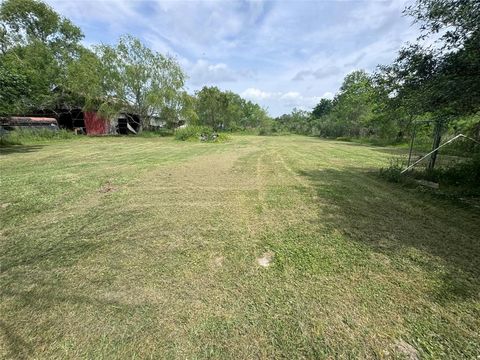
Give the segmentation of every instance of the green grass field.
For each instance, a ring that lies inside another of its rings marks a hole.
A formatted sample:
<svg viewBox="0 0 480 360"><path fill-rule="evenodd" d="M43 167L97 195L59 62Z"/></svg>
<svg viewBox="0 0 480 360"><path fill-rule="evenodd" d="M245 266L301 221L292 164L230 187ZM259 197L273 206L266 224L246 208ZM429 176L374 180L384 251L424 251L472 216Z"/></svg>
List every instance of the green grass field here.
<svg viewBox="0 0 480 360"><path fill-rule="evenodd" d="M242 359L265 358L367 358L478 359L480 348L480 209L457 204L415 189L386 182L377 176L377 169L389 163L390 149L295 136L271 137L237 136L223 144L185 143L168 138L82 138L1 148L0 239L0 357L13 359L116 358L222 358Z"/></svg>

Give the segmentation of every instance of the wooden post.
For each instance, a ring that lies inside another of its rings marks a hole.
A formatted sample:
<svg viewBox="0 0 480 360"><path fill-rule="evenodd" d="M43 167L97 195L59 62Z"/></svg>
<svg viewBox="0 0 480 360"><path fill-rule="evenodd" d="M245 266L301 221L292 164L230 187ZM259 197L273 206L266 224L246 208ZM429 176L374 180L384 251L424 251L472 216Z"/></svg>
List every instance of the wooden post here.
<svg viewBox="0 0 480 360"><path fill-rule="evenodd" d="M413 131L411 139L410 147L409 152L408 162L407 167L409 167L410 166L412 154L414 142L416 135L416 123L414 123L413 127Z"/></svg>

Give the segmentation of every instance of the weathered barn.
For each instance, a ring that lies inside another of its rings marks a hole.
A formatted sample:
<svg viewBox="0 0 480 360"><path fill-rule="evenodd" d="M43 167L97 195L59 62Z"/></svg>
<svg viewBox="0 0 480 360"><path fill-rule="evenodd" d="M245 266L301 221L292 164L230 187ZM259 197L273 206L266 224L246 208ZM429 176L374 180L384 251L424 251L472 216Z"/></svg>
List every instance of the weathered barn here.
<svg viewBox="0 0 480 360"><path fill-rule="evenodd" d="M140 125L140 119L138 115L126 113L121 113L116 117L110 121L106 119L94 111L84 111L78 107L73 109L38 110L32 113L28 118L36 119L45 118L53 119L56 123L57 129L60 128L75 131L78 133L85 133L90 135L124 134L122 135L134 134L138 132Z"/></svg>
<svg viewBox="0 0 480 360"><path fill-rule="evenodd" d="M84 112L84 120L86 132L89 135L121 134L127 135L128 134L135 134L138 132L140 124L140 120L137 115L125 113L121 113L113 119L109 120L103 117L98 112Z"/></svg>

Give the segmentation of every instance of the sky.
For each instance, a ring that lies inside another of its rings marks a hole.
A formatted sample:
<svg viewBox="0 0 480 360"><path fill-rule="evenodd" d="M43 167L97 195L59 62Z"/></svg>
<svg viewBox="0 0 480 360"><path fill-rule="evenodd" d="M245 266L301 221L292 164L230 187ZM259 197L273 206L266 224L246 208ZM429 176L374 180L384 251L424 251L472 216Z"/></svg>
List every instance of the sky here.
<svg viewBox="0 0 480 360"><path fill-rule="evenodd" d="M357 69L372 71L380 64L387 64L393 61L402 45L415 40L419 34L418 27L412 23L412 19L402 15L402 11L410 0L332 0L328 1L318 0L177 0L46 0L55 10L81 27L85 35L84 43L88 46L100 43L114 44L121 35L128 33L140 38L145 44L156 51L176 57L188 76L186 87L190 94L204 86L216 86L224 90L230 90L263 106L273 116L289 113L294 107L310 111L322 97L332 98L339 88L345 75Z"/></svg>

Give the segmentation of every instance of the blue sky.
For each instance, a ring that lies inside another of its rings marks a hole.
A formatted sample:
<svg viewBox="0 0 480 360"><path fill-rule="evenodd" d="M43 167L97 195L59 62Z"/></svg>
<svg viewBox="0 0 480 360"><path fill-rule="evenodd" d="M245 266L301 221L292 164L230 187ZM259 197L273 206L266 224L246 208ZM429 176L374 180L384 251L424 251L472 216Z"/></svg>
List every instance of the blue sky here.
<svg viewBox="0 0 480 360"><path fill-rule="evenodd" d="M106 43L115 43L120 35L127 33L133 34L155 50L175 56L188 75L187 88L191 93L205 85L215 85L222 89L233 91L264 106L274 116L289 112L295 107L309 110L323 97L332 97L339 87L344 76L355 69L374 70L378 64L387 64L393 60L399 48L407 41L414 41L418 35L418 28L412 24L412 19L401 15L409 0L308 1L304 0L253 1L215 0L162 1L122 0L46 0L54 9L81 27L85 34L85 44Z"/></svg>

